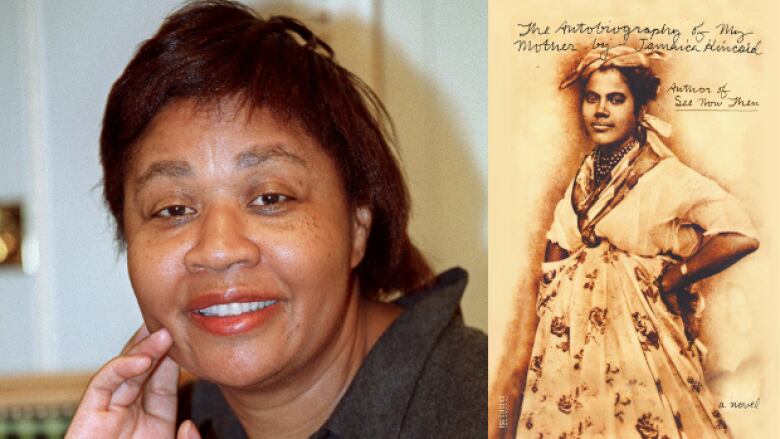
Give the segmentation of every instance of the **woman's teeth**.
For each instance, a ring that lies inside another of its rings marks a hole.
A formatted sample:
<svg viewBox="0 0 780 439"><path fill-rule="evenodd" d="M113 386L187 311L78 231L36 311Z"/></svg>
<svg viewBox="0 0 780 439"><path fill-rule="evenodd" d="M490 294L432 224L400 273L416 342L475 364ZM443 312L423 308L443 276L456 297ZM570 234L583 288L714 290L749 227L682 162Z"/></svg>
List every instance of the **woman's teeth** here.
<svg viewBox="0 0 780 439"><path fill-rule="evenodd" d="M244 313L257 311L263 309L276 303L276 300L268 300L270 301L232 303L216 305L196 311L203 316L212 317L221 317L236 316Z"/></svg>

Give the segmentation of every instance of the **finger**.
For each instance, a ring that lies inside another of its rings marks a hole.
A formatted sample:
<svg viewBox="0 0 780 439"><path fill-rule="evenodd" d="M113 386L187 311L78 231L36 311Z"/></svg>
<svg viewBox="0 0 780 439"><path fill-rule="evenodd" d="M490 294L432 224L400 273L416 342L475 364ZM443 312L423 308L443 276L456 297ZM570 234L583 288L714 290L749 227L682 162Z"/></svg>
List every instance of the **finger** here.
<svg viewBox="0 0 780 439"><path fill-rule="evenodd" d="M172 345L172 338L166 329L161 329L148 336L129 350L127 355L144 355L150 357L152 361L152 366L143 373L135 376L127 380L118 387L112 396L112 402L117 404L123 406L129 401L134 401L140 390L144 388L145 384L151 373L155 369L157 362L163 358Z"/></svg>
<svg viewBox="0 0 780 439"><path fill-rule="evenodd" d="M177 432L176 439L201 439L201 436L197 430L194 424L191 420L187 420L182 423Z"/></svg>
<svg viewBox="0 0 780 439"><path fill-rule="evenodd" d="M126 355L145 354L156 360L161 360L172 344L172 339L170 334L167 329L162 328L149 335L147 329L147 335L128 349Z"/></svg>
<svg viewBox="0 0 780 439"><path fill-rule="evenodd" d="M178 382L180 371L179 366L171 357L167 356L162 359L157 367L152 373L146 384L143 395L143 405L146 412L170 422L176 421Z"/></svg>
<svg viewBox="0 0 780 439"><path fill-rule="evenodd" d="M150 334L150 333L145 323L144 322L125 345L122 350L120 354L125 354L133 347Z"/></svg>
<svg viewBox="0 0 780 439"><path fill-rule="evenodd" d="M123 356L113 359L100 369L90 381L79 406L79 411L85 410L100 411L108 410L112 397L118 388L129 379L144 373L148 371L152 365L152 359L145 355L136 355L132 356ZM128 393L127 398L137 399L138 393L134 395Z"/></svg>

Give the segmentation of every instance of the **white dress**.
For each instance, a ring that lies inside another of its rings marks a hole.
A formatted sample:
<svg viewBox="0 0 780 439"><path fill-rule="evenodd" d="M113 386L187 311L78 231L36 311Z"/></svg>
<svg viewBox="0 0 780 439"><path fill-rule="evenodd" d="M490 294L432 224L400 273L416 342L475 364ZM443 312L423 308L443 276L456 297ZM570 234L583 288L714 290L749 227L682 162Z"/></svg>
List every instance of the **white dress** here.
<svg viewBox="0 0 780 439"><path fill-rule="evenodd" d="M641 176L618 203L610 207L593 228L599 242L584 243L572 200L576 179L557 206L547 238L569 252L568 259L543 264L544 277L539 287L537 307L539 318L516 434L518 438L718 438L731 436L704 382L701 358L703 347L699 342L689 343L681 317L670 312L659 296L654 281L673 258L687 257L694 251L703 236L733 231L754 238L756 234L749 218L738 201L715 183L686 166L664 148L660 148L656 165ZM611 179L631 169L631 152L613 170ZM614 194L608 186L593 205L595 209L609 201ZM650 131L647 143L661 142Z"/></svg>

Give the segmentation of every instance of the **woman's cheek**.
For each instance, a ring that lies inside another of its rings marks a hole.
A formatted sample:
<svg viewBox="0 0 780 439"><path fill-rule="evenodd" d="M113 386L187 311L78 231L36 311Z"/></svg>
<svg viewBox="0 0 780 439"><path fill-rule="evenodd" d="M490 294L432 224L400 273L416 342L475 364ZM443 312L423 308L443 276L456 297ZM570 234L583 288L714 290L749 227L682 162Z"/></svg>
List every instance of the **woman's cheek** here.
<svg viewBox="0 0 780 439"><path fill-rule="evenodd" d="M265 235L265 245L261 247L266 249L272 259L292 271L309 272L313 270L324 269L332 264L332 256L345 239L341 225L334 223L326 216L320 216L313 214L301 218L284 230L266 231ZM323 234L323 229L331 231Z"/></svg>
<svg viewBox="0 0 780 439"><path fill-rule="evenodd" d="M130 279L142 312L149 325L161 320L162 310L175 305L176 287L177 281L183 274L184 269L183 260L183 250L164 242L147 238L128 245L128 264Z"/></svg>

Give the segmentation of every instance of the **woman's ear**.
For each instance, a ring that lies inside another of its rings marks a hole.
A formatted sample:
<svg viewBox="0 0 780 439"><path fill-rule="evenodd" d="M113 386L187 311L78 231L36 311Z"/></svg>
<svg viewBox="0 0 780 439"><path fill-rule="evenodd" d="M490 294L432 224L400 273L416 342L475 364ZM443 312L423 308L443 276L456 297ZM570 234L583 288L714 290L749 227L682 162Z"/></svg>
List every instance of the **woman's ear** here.
<svg viewBox="0 0 780 439"><path fill-rule="evenodd" d="M352 220L352 251L350 264L352 269L358 266L365 255L367 244L371 229L372 219L372 213L368 206L358 206L355 210Z"/></svg>

